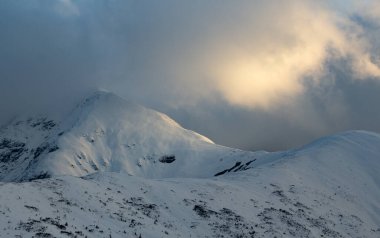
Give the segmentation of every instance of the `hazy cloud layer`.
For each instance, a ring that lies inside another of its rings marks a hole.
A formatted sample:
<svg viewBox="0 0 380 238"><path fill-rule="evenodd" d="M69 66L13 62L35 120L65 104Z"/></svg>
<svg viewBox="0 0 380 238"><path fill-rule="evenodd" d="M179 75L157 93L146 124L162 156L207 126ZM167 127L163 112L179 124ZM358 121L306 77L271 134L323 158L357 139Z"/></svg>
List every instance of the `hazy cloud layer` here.
<svg viewBox="0 0 380 238"><path fill-rule="evenodd" d="M128 98L166 112L186 126L206 134L217 142L247 149L280 149L302 144L319 136L347 129L365 129L379 131L380 112L376 109L380 99L380 43L380 4L376 1L312 1L302 0L282 1L278 0L256 1L199 0L185 1L172 0L156 1L133 0L85 1L63 0L9 0L0 2L0 121L6 121L11 115L25 111L47 111L54 113L67 110L71 105L85 94L98 88L110 90Z"/></svg>

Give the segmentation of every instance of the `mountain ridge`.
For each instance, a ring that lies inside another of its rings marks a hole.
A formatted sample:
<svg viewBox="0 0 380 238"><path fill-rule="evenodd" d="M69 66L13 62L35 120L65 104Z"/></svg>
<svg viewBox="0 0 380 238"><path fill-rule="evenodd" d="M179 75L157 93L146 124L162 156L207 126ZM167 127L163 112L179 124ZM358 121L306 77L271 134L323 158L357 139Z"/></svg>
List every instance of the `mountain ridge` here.
<svg viewBox="0 0 380 238"><path fill-rule="evenodd" d="M110 93L98 92L87 98L60 120L52 120L46 117L16 119L0 131L0 229L5 237L203 237L380 237L380 134L363 131L349 131L321 138L307 145L286 151L272 152L249 152L217 145L210 140L194 132L185 129L164 114L126 101Z"/></svg>

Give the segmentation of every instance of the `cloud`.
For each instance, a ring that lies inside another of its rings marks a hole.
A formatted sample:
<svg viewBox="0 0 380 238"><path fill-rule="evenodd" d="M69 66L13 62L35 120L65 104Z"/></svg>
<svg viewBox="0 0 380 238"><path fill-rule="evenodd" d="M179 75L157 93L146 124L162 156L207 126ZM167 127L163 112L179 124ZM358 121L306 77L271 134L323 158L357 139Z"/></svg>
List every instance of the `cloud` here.
<svg viewBox="0 0 380 238"><path fill-rule="evenodd" d="M303 91L302 78L306 76L318 73L321 69L324 61L328 56L328 48L336 45L341 47L343 39L336 27L331 23L332 19L320 6L312 7L304 1L292 1L284 5L278 4L272 4L267 7L265 16L253 14L249 22L249 32L243 32L243 39L238 46L231 46L224 60L213 66L216 73L216 83L218 88L229 102L242 106L270 108L282 103L284 98L292 99ZM266 27L260 27L264 21Z"/></svg>
<svg viewBox="0 0 380 238"><path fill-rule="evenodd" d="M380 92L380 82L379 3L373 0L363 2L338 0L330 1L294 0L289 1L271 0L264 1L252 0L229 1L225 0L203 0L183 1L172 0L154 1L141 0L85 1L63 0L56 1L38 0L21 0L17 1L0 1L0 29L1 33L0 56L0 122L7 120L13 114L28 111L58 113L69 109L74 102L96 88L104 88L125 97L168 113L184 125L207 135L217 142L246 148L258 148L277 149L299 144L318 136L345 129L360 128L371 125L368 129L380 131L376 125L356 116L356 112L361 112L363 118L379 118L378 113L370 110L363 111L364 103L376 103L379 99L374 92ZM371 97L366 98L366 91L371 91Z"/></svg>
<svg viewBox="0 0 380 238"><path fill-rule="evenodd" d="M304 92L303 78L312 77L316 80L323 80L324 63L332 58L338 59L345 58L350 64L357 79L380 76L380 67L373 62L368 40L363 35L364 28L347 18L340 17L325 6L309 1L290 1L285 4L277 1L268 1L265 7L260 8L260 12L264 9L265 14L255 13L255 6L246 6L253 11L246 15L241 15L236 19L235 25L243 25L230 36L228 30L224 32L225 35L210 33L216 37L206 48L214 50L209 53L210 58L201 62L209 67L205 69L214 82L215 90L219 91L227 101L235 105L252 108L264 108L269 110L278 106L283 106L284 102L291 102ZM211 45L216 45L220 46L214 49Z"/></svg>
<svg viewBox="0 0 380 238"><path fill-rule="evenodd" d="M363 26L350 19L349 15L340 15L323 2L294 0L286 2L271 0L264 3L257 1L241 1L232 3L227 1L192 1L192 3L167 1L156 3L134 2L128 10L133 13L123 21L135 23L127 27L129 36L122 35L112 39L118 46L125 36L127 46L123 49L126 53L118 63L120 68L115 71L126 77L135 78L133 86L142 87L137 91L141 93L146 87L146 81L156 89L153 93L164 94L162 99L174 106L182 106L196 104L203 100L214 100L217 94L231 104L253 109L260 108L271 110L276 107L291 103L305 92L304 78L312 78L317 81L322 80L325 62L335 59L345 59L353 70L354 78L361 79L380 76L379 66L374 62L371 52L371 44L365 35ZM126 80L126 84L130 85L131 81ZM164 89L170 85L170 90Z"/></svg>
<svg viewBox="0 0 380 238"><path fill-rule="evenodd" d="M81 13L80 12L76 4L71 0L58 0L56 3L55 8L58 13L64 16L77 16Z"/></svg>

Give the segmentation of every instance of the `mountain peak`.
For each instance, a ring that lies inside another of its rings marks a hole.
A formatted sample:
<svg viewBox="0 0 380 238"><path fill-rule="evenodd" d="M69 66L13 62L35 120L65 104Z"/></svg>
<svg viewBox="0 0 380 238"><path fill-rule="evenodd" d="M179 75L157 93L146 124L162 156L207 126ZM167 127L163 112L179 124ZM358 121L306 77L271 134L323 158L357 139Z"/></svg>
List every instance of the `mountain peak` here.
<svg viewBox="0 0 380 238"><path fill-rule="evenodd" d="M127 100L111 92L100 90L94 92L90 94L81 101L78 105L81 108L89 106L95 104L109 104L109 106L124 105L134 106L138 106L138 105Z"/></svg>
<svg viewBox="0 0 380 238"><path fill-rule="evenodd" d="M5 170L0 172L0 180L14 181L31 179L49 175L68 175L81 176L100 171L121 171L145 177L156 177L181 176L190 177L195 175L204 176L211 176L217 171L217 167L208 171L197 171L194 167L200 163L208 163L207 159L214 161L219 160L219 154L228 149L215 145L207 138L194 132L183 128L171 118L164 114L128 101L112 93L104 91L97 91L88 96L73 109L71 113L58 122L52 121L45 117L41 123L39 119L36 123L21 121L4 130L0 137L6 141L7 148L3 148L13 159L4 164ZM15 145L23 145L22 148L8 147L8 141L13 141ZM205 156L199 156L205 151L210 150L210 146L215 148ZM166 165L168 161L175 162L173 167ZM50 124L55 125L48 128ZM172 158L167 160L162 158Z"/></svg>

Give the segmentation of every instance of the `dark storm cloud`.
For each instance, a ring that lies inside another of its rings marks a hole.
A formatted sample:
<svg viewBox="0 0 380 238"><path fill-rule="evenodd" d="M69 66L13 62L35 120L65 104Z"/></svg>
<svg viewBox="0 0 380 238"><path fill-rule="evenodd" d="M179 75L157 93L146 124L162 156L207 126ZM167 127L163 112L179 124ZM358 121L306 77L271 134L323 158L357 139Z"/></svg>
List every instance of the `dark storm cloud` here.
<svg viewBox="0 0 380 238"><path fill-rule="evenodd" d="M112 0L108 1L34 0L0 1L0 121L4 122L15 114L33 111L55 113L67 110L84 95L99 88L105 89L167 113L183 125L206 135L221 144L248 149L282 149L300 145L320 136L348 129L363 129L379 131L380 111L375 109L380 99L380 86L378 78L379 28L376 20L380 13L367 6L346 10L347 16L340 18L334 14L335 10L323 2L294 0L286 3L277 0L261 1L158 1ZM370 1L375 7L379 4Z"/></svg>
<svg viewBox="0 0 380 238"><path fill-rule="evenodd" d="M45 110L49 108L63 106L58 102L70 101L85 89L90 89L97 80L96 76L97 64L97 52L91 44L86 26L79 18L67 18L51 10L56 6L51 1L1 1L0 6L0 66L1 120L11 114L26 110Z"/></svg>

